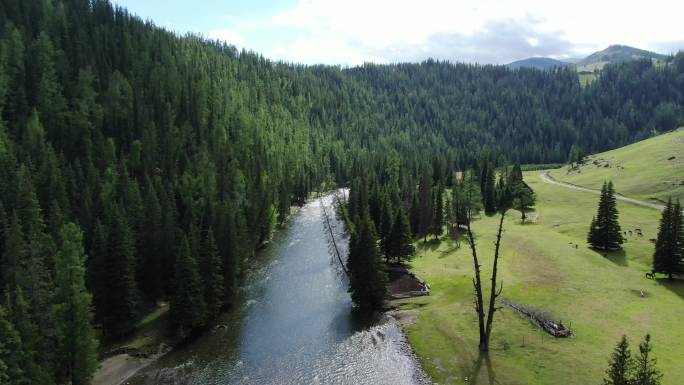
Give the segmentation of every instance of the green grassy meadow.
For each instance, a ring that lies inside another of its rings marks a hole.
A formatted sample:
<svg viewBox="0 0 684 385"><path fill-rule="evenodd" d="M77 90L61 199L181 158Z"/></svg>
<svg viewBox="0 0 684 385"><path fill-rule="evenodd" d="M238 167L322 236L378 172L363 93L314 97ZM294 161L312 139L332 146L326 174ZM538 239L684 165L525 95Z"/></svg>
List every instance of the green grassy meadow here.
<svg viewBox="0 0 684 385"><path fill-rule="evenodd" d="M595 155L590 156L588 162L577 171L568 172L568 166L549 172L555 179L599 190L604 179L611 179L615 185L616 191L630 197L653 202L655 198L661 201L666 200L670 196L684 200L684 127L679 130L660 135L625 147ZM604 167L604 162L599 162L599 167L592 162L599 159L607 160L611 167Z"/></svg>
<svg viewBox="0 0 684 385"><path fill-rule="evenodd" d="M437 384L601 384L611 351L624 333L629 336L634 355L638 352L637 345L646 333L652 334L658 366L664 373L663 385L681 384L684 373L684 283L645 279L644 273L649 271L653 245L648 239L655 238L660 211L618 201L622 230L642 229L643 237L628 234L623 252L604 256L586 247L586 234L598 201L598 195L569 189L541 182L538 171L525 172L525 179L537 194L536 223L520 224L520 212L508 211L499 270L504 289L502 298L548 312L573 330L578 337L571 339L556 339L545 333L506 307L496 313L489 357L478 356L477 321L473 305L472 258L466 241L457 250L453 241L418 243L417 257L412 261L413 271L432 285L433 295L395 302L400 308L420 310L417 322L406 327L408 338L426 370ZM497 218L484 216L473 223L479 254L483 268L483 282L489 283ZM626 160L632 149L641 154L652 154L653 142L667 143L684 135L681 131L644 142L643 150L626 148L613 153L625 158L625 173L642 169ZM649 187L639 187L635 182L626 189L621 184L629 179L615 177L617 191L639 192L641 197L650 196ZM596 173L593 181L586 172L578 183L593 187L602 183L603 173ZM661 177L666 172L650 169ZM485 295L488 299L489 286L485 286ZM659 159L647 159L660 165Z"/></svg>

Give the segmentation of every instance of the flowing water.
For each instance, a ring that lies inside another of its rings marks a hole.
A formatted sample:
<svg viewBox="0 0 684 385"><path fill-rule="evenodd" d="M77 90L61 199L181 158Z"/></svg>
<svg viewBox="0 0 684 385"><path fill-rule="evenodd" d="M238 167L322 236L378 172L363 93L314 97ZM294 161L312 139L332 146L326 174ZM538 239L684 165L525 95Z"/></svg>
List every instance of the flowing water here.
<svg viewBox="0 0 684 385"><path fill-rule="evenodd" d="M305 205L276 237L266 250L257 256L256 266L248 273L237 305L219 320L220 326L188 344L171 352L133 378L130 384L225 384L229 385L274 384L361 384L409 385L429 383L416 361L399 326L390 320L371 326L355 317L347 290L348 281L335 254L329 251L329 234L322 214L324 205L329 214L333 214L333 196L329 195ZM342 224L331 215L331 223L341 255L346 256L347 242Z"/></svg>

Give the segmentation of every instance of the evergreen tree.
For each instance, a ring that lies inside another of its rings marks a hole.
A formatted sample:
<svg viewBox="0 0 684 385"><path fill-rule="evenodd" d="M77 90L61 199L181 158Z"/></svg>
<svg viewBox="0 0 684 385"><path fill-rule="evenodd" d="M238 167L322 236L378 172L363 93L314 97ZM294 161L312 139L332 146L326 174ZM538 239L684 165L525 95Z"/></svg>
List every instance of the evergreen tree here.
<svg viewBox="0 0 684 385"><path fill-rule="evenodd" d="M458 226L466 226L469 221L471 216L479 213L483 208L480 187L475 179L475 172L469 172L468 175L465 175L457 182L452 191L452 208L453 222Z"/></svg>
<svg viewBox="0 0 684 385"><path fill-rule="evenodd" d="M433 208L432 185L432 171L426 166L423 171L419 186L419 213L418 236L423 237L425 241L433 225L433 220L434 212Z"/></svg>
<svg viewBox="0 0 684 385"><path fill-rule="evenodd" d="M0 289L17 287L20 283L20 264L26 260L26 253L27 246L24 240L22 228L16 213L14 213L11 218L5 233L4 248L2 255L1 271L2 275L2 286Z"/></svg>
<svg viewBox="0 0 684 385"><path fill-rule="evenodd" d="M662 214L653 257L653 271L659 273L667 274L670 279L676 274L684 273L684 231L682 221L682 214L680 202L674 203L669 199Z"/></svg>
<svg viewBox="0 0 684 385"><path fill-rule="evenodd" d="M525 223L526 217L526 211L530 210L534 206L536 198L533 190L524 182L520 181L521 182L516 182L516 184L512 186L512 194L513 198L512 205L516 210L521 212L521 219L522 223Z"/></svg>
<svg viewBox="0 0 684 385"><path fill-rule="evenodd" d="M606 372L606 376L603 381L603 385L631 385L630 379L633 365L628 342L626 336L623 335L621 341L619 342L611 356L610 365Z"/></svg>
<svg viewBox="0 0 684 385"><path fill-rule="evenodd" d="M408 261L412 258L415 252L415 248L414 248L408 219L405 213L402 209L398 209L397 213L388 243L387 259L396 261L394 263L400 263Z"/></svg>
<svg viewBox="0 0 684 385"><path fill-rule="evenodd" d="M57 254L55 267L56 282L55 303L54 308L58 341L58 368L60 368L60 378L74 385L88 385L98 365L97 343L91 323L92 319L91 308L91 296L86 290L84 277L85 273L84 263L86 258L83 249L83 237L79 228L74 223L67 223L61 230L61 246Z"/></svg>
<svg viewBox="0 0 684 385"><path fill-rule="evenodd" d="M362 310L376 310L382 308L386 291L387 277L382 267L381 257L378 251L375 230L367 213L361 219L357 216L355 230L351 235L347 265L350 276L350 286L349 291L355 304Z"/></svg>
<svg viewBox="0 0 684 385"><path fill-rule="evenodd" d="M633 378L630 385L660 385L661 383L662 375L656 367L656 359L649 357L652 349L650 334L646 334L644 341L639 346L639 355L635 359L635 365Z"/></svg>
<svg viewBox="0 0 684 385"><path fill-rule="evenodd" d="M443 231L444 219L444 191L443 187L440 182L435 191L434 201L433 205L434 209L432 229L432 232L436 239L440 239L439 238Z"/></svg>
<svg viewBox="0 0 684 385"><path fill-rule="evenodd" d="M17 287L14 293L13 303L11 309L10 317L20 337L22 344L22 349L18 352L19 356L17 358L21 360L21 366L25 376L29 384L54 384L52 369L46 362L46 353L55 353L43 351L46 340L39 325L34 320L30 304L25 300L23 291L21 287ZM47 357L53 357L51 354Z"/></svg>
<svg viewBox="0 0 684 385"><path fill-rule="evenodd" d="M203 268L204 296L207 309L207 313L210 318L218 316L223 305L225 291L224 286L224 281L222 261L214 236L213 230L210 228L207 232L204 241L202 254L203 258Z"/></svg>
<svg viewBox="0 0 684 385"><path fill-rule="evenodd" d="M480 181L481 183L481 194L483 201L484 210L486 215L492 215L496 213L497 207L495 180L496 171L493 165L489 161L485 161L484 165L481 171Z"/></svg>
<svg viewBox="0 0 684 385"><path fill-rule="evenodd" d="M163 274L161 248L162 215L161 209L154 185L149 180L145 192L145 197L144 202L145 212L139 234L140 242L140 252L137 273L137 281L142 292L150 299L154 300L162 298L164 292L163 287Z"/></svg>
<svg viewBox="0 0 684 385"><path fill-rule="evenodd" d="M185 236L181 241L176 260L175 289L170 304L170 310L172 318L177 328L177 332L180 337L185 338L194 330L204 325L207 318L207 311L206 304L204 300L204 292L197 263L191 252L188 240Z"/></svg>
<svg viewBox="0 0 684 385"><path fill-rule="evenodd" d="M604 182L601 193L596 217L592 222L588 236L588 240L592 248L604 250L616 250L620 249L623 242L622 232L618 220L618 215L612 182Z"/></svg>
<svg viewBox="0 0 684 385"><path fill-rule="evenodd" d="M25 363L22 343L20 335L15 329L8 316L6 309L0 304L0 383L10 385L20 385L29 384L22 367Z"/></svg>
<svg viewBox="0 0 684 385"><path fill-rule="evenodd" d="M421 213L419 200L416 193L411 195L410 210L409 209L411 231L413 236L418 236L420 231L420 217Z"/></svg>
<svg viewBox="0 0 684 385"><path fill-rule="evenodd" d="M139 297L135 277L135 255L134 240L129 226L123 211L115 203L111 209L111 213L108 237L108 250L105 256L105 273L106 301L104 313L103 327L106 335L117 338L129 333L136 324L139 311Z"/></svg>
<svg viewBox="0 0 684 385"><path fill-rule="evenodd" d="M385 256L385 260L388 261L390 257L389 254L390 243L390 239L393 227L393 214L392 209L390 205L389 199L385 196L383 200L382 206L381 220L379 228L380 229L379 234L381 251Z"/></svg>

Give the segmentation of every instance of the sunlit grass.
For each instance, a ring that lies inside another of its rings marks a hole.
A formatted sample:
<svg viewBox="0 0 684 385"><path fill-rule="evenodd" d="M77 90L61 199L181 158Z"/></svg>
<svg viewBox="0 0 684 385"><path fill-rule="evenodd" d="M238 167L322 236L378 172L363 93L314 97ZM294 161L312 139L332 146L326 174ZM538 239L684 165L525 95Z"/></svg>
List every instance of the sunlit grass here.
<svg viewBox="0 0 684 385"><path fill-rule="evenodd" d="M537 224L520 225L518 212L510 211L506 220L500 274L504 287L503 298L547 311L575 331L576 339L556 339L541 332L507 308L496 313L490 360L478 359L477 321L473 307L472 260L466 241L458 251L452 242L418 244L418 256L413 262L413 270L432 285L433 295L400 302L406 307L422 304L417 324L407 326L408 337L426 369L438 384L502 384L600 384L611 351L622 334L627 334L635 344L649 331L653 336L658 366L665 372L664 384L678 384L684 376L684 295L684 283L673 284L646 279L643 274L648 271L653 247L649 239L655 237L659 211L619 202L620 221L624 230L642 228L643 237L629 236L623 253L604 256L587 248L585 238L589 223L595 212L598 196L542 183L537 172L527 172L525 178L538 194ZM483 269L483 281L489 283L496 218L484 217L474 223Z"/></svg>
<svg viewBox="0 0 684 385"><path fill-rule="evenodd" d="M567 167L550 171L551 175L558 180L573 183L599 190L604 180L609 179L613 181L617 192L635 198L646 200L653 198L665 200L670 196L684 200L684 128L665 134L621 148L592 156L587 164L577 171L569 172ZM611 167L605 167L605 162L599 161L600 166L594 165L593 160L606 160Z"/></svg>

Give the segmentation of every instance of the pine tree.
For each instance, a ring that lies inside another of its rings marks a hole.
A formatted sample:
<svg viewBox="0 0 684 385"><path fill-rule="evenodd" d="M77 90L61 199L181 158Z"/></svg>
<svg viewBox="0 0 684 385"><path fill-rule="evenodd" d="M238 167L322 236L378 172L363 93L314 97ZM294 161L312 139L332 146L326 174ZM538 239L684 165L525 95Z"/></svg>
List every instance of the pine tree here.
<svg viewBox="0 0 684 385"><path fill-rule="evenodd" d="M497 204L495 182L495 167L488 161L486 161L481 172L480 183L481 181L481 195L483 199L483 206L486 215L493 215L497 209Z"/></svg>
<svg viewBox="0 0 684 385"><path fill-rule="evenodd" d="M474 172L469 172L468 175L464 175L461 179L454 187L452 191L452 209L454 218L453 221L458 226L466 226L470 220L470 216L478 214L483 208L480 186L476 180Z"/></svg>
<svg viewBox="0 0 684 385"><path fill-rule="evenodd" d="M618 215L612 182L604 182L602 189L596 217L591 226L589 231L588 240L592 248L606 250L620 250L623 239L620 226L618 220Z"/></svg>
<svg viewBox="0 0 684 385"><path fill-rule="evenodd" d="M521 212L521 219L522 223L525 223L526 217L526 211L530 210L534 206L536 198L533 190L524 182L520 181L513 185L512 190L513 200L512 205L516 210Z"/></svg>
<svg viewBox="0 0 684 385"><path fill-rule="evenodd" d="M0 265L2 275L1 279L2 286L0 290L7 288L16 288L20 283L20 264L26 259L27 247L24 239L22 227L15 212L10 219L8 226L5 232L4 248Z"/></svg>
<svg viewBox="0 0 684 385"><path fill-rule="evenodd" d="M108 251L105 257L106 307L104 311L105 317L103 325L106 335L114 337L120 337L130 332L137 322L139 303L139 296L135 278L135 252L133 236L123 211L116 203L111 209L111 214L108 237Z"/></svg>
<svg viewBox="0 0 684 385"><path fill-rule="evenodd" d="M202 258L203 256L203 269L204 295L208 316L213 319L219 314L224 302L224 296L225 292L222 259L215 240L213 230L210 228L207 232L203 245Z"/></svg>
<svg viewBox="0 0 684 385"><path fill-rule="evenodd" d="M411 203L409 213L410 219L410 223L411 231L413 236L418 236L420 229L420 212L421 214L419 200L416 193L411 195Z"/></svg>
<svg viewBox="0 0 684 385"><path fill-rule="evenodd" d="M436 239L440 239L439 238L443 231L444 219L444 192L443 185L439 184L435 192L434 201L433 205L434 209L432 229L432 232Z"/></svg>
<svg viewBox="0 0 684 385"><path fill-rule="evenodd" d="M651 342L651 338L649 334L644 337L644 341L639 346L639 356L635 358L635 362L634 375L630 384L631 385L660 385L662 377L662 375L656 367L656 360L650 357L650 354L652 349Z"/></svg>
<svg viewBox="0 0 684 385"><path fill-rule="evenodd" d="M22 341L22 348L19 357L24 375L28 380L28 384L50 384L54 383L52 369L49 365L49 361L46 361L47 356L51 358L52 354L48 356L44 353L54 353L43 351L46 340L39 325L35 322L31 313L31 305L25 300L23 291L21 287L17 287L14 293L13 303L11 309L10 317Z"/></svg>
<svg viewBox="0 0 684 385"><path fill-rule="evenodd" d="M164 292L163 287L162 260L161 251L162 247L161 242L162 216L160 204L153 184L148 179L144 200L145 214L142 220L143 225L140 230L140 252L139 259L141 260L137 271L137 280L141 290L149 299L154 300L162 298Z"/></svg>
<svg viewBox="0 0 684 385"><path fill-rule="evenodd" d="M412 258L415 252L412 239L410 228L407 217L403 209L399 209L397 213L388 243L388 251L387 258L392 259L397 263L408 261Z"/></svg>
<svg viewBox="0 0 684 385"><path fill-rule="evenodd" d="M383 200L382 209L381 220L379 228L380 229L379 234L381 251L385 256L385 260L389 262L390 256L389 257L390 251L390 238L392 233L393 227L393 213L388 200L386 196Z"/></svg>
<svg viewBox="0 0 684 385"><path fill-rule="evenodd" d="M204 292L202 284L200 280L199 271L196 260L191 253L189 243L187 237L184 237L181 242L176 260L175 289L170 304L170 312L176 326L178 335L183 338L187 337L192 331L204 325L207 317L207 313L206 304L204 300Z"/></svg>
<svg viewBox="0 0 684 385"><path fill-rule="evenodd" d="M29 384L29 380L26 376L22 367L26 362L25 361L22 342L19 334L10 320L6 310L1 304L0 307L0 384L15 385L20 385Z"/></svg>
<svg viewBox="0 0 684 385"><path fill-rule="evenodd" d="M611 360L610 365L606 372L606 377L603 381L603 385L631 385L630 380L633 365L627 337L623 335L621 341L619 342L611 356Z"/></svg>
<svg viewBox="0 0 684 385"><path fill-rule="evenodd" d="M653 262L653 271L659 273L667 274L670 279L676 274L684 274L684 229L682 209L680 202L673 203L670 198L662 214L658 235L656 241Z"/></svg>
<svg viewBox="0 0 684 385"><path fill-rule="evenodd" d="M599 239L599 231L597 221L595 215L590 223L590 227L587 238L587 242L591 245L594 245L599 244L600 240Z"/></svg>
<svg viewBox="0 0 684 385"><path fill-rule="evenodd" d="M423 237L425 242L428 234L429 234L433 224L433 218L434 212L433 208L432 185L432 174L428 166L424 168L419 187L419 213L418 236Z"/></svg>
<svg viewBox="0 0 684 385"><path fill-rule="evenodd" d="M74 223L68 223L61 229L61 246L57 254L55 267L56 282L55 303L54 308L58 341L58 365L62 379L74 385L88 385L98 365L97 342L92 325L91 302L91 296L86 290L84 277L85 273L84 263L86 258L83 249L83 236L79 228Z"/></svg>
<svg viewBox="0 0 684 385"><path fill-rule="evenodd" d="M376 310L382 307L386 293L387 276L382 267L381 257L378 251L375 232L367 211L362 220L357 215L355 230L352 234L350 241L349 254L347 262L347 268L350 274L350 293L353 301L361 310Z"/></svg>

